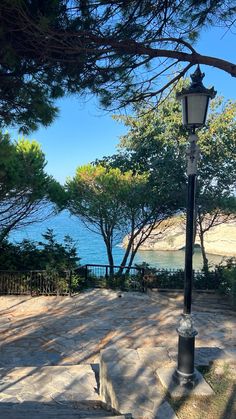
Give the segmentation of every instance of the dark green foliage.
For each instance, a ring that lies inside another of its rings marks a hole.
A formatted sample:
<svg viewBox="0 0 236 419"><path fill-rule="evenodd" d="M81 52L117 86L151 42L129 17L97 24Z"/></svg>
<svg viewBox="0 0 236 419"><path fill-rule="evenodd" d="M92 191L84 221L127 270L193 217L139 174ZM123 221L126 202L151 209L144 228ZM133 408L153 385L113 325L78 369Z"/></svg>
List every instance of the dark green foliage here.
<svg viewBox="0 0 236 419"><path fill-rule="evenodd" d="M128 273L124 274L116 274L106 277L107 276L96 277L91 274L85 279L79 281L79 285L81 289L90 288L104 288L116 290L127 291L135 291L142 292L144 291L142 274L140 273L130 275Z"/></svg>
<svg viewBox="0 0 236 419"><path fill-rule="evenodd" d="M80 258L77 255L75 243L69 236L65 236L63 243L57 242L53 230L49 229L42 235L44 240L41 242L33 242L29 240L24 240L18 244L13 244L5 240L0 244L0 293L3 294L44 294L61 294L78 291L81 287L82 278L78 275L77 270Z"/></svg>
<svg viewBox="0 0 236 419"><path fill-rule="evenodd" d="M193 289L198 290L214 290L222 294L231 298L234 307L236 307L236 258L230 258L224 261L213 270L207 272L203 269L202 271L194 271L193 282ZM147 263L134 265L138 268L145 269L144 282L145 288L172 289L184 289L184 270L175 270L161 269L150 267Z"/></svg>
<svg viewBox="0 0 236 419"><path fill-rule="evenodd" d="M186 64L206 63L200 54L192 54L192 42L196 40L202 28L210 24L215 26L224 22L227 27L233 26L235 21L235 2L222 0L206 1L185 0L181 1L145 0L83 1L75 0L71 2L63 0L0 0L0 107L1 125L17 125L21 131L26 132L36 129L39 124L47 125L51 123L57 114L57 109L54 105L55 99L73 93L83 95L89 92L99 96L103 107L121 106L147 98L157 98L164 87L163 74L167 69L168 77L171 67L179 69L179 62L186 66L179 78L190 68ZM212 59L208 60L207 64L217 67L235 76L235 67L226 61L222 62Z"/></svg>
<svg viewBox="0 0 236 419"><path fill-rule="evenodd" d="M194 289L201 290L219 290L220 285L220 281L217 275L215 270L205 272L203 268L201 272L195 272L194 277L194 281L193 285Z"/></svg>
<svg viewBox="0 0 236 419"><path fill-rule="evenodd" d="M42 248L41 251L42 265L44 265L46 269L58 270L75 269L79 260L77 255L75 243L71 237L67 235L64 238L64 243L62 244L57 242L54 233L52 229L48 229L42 236L45 240L43 242L39 242L38 245Z"/></svg>
<svg viewBox="0 0 236 419"><path fill-rule="evenodd" d="M145 266L144 283L145 289L149 288L168 289L174 289L176 290L184 288L184 270L177 270L159 269L150 267L148 264L137 265L135 266L141 267Z"/></svg>
<svg viewBox="0 0 236 419"><path fill-rule="evenodd" d="M233 306L236 310L236 258L230 258L225 261L216 267L216 274L218 278L219 282L219 290L222 294L227 295L231 298L233 305Z"/></svg>
<svg viewBox="0 0 236 419"><path fill-rule="evenodd" d="M145 278L144 276L145 282L145 286L148 288L169 289L184 290L184 270L152 269L152 273L146 273ZM219 290L219 281L214 271L208 272L208 275L205 275L205 273L200 271L194 273L193 288L197 290Z"/></svg>
<svg viewBox="0 0 236 419"><path fill-rule="evenodd" d="M49 229L42 235L44 240L44 241L36 243L28 240L23 240L20 244L15 244L5 241L2 244L0 250L0 262L1 270L14 270L18 271L29 270L46 270L52 272L58 272L77 268L79 262L79 258L77 255L75 243L73 241L69 236L65 236L63 243L58 243L55 237L53 230Z"/></svg>

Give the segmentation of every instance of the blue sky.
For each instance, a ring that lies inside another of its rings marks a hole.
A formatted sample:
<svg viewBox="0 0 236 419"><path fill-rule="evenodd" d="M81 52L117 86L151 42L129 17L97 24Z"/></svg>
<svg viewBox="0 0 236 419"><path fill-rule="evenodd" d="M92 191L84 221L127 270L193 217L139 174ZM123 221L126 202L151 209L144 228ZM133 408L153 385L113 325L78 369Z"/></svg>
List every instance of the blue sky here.
<svg viewBox="0 0 236 419"><path fill-rule="evenodd" d="M49 127L40 129L28 137L31 139L35 139L40 143L48 161L46 171L63 184L67 176L73 176L77 166L87 163L103 156L113 154L119 141L119 137L126 132L126 128L112 119L111 114L100 110L98 106L98 102L93 98L85 103L82 103L81 99L74 97L68 97L58 102L60 110L59 116L53 124ZM199 41L197 49L202 54L209 55L236 62L236 50L235 48L236 36L229 32L224 35L225 30L216 29L203 32ZM214 86L219 95L224 95L227 99L231 98L236 100L236 80L222 71L214 69L210 67L202 66L201 68L206 74L204 83L207 87Z"/></svg>

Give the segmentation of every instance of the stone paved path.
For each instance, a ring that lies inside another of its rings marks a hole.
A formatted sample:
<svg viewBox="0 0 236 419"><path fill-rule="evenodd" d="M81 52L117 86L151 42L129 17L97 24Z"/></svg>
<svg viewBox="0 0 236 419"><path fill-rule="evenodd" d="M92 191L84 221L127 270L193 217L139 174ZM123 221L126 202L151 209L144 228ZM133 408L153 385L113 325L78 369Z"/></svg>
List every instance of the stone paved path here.
<svg viewBox="0 0 236 419"><path fill-rule="evenodd" d="M104 290L93 290L74 297L20 297L12 296L0 298L0 367L9 366L20 366L69 365L98 363L100 350L113 344L126 348L166 346L168 348L175 348L177 344L177 336L176 329L183 305L161 298L152 301L146 294L126 293L120 298L116 292ZM196 342L196 346L215 346L225 349L236 350L236 317L223 312L208 312L194 311L195 323L199 333Z"/></svg>
<svg viewBox="0 0 236 419"><path fill-rule="evenodd" d="M131 293L123 293L121 299L116 292L96 289L73 297L46 297L8 296L0 297L0 403L3 409L8 409L7 403L20 403L23 410L31 400L34 393L34 404L31 416L36 417L37 403L41 403L42 407L54 404L88 400L94 403L99 402L98 389L90 364L94 365L98 364L101 350L112 345L122 348L166 347L171 360L176 357L177 337L176 328L182 309L182 303L175 299L171 300L158 296L152 299L145 294ZM196 342L196 347L206 347L204 354L211 346L223 349L235 359L236 349L236 322L234 314L217 309L217 316L215 310L200 311L197 303L194 312L195 323L199 333ZM220 356L219 349L214 352L216 358ZM7 418L2 409L1 418ZM67 413L63 417L74 418ZM46 370L51 366L50 375ZM18 419L17 415L8 418ZM79 367L83 364L83 372ZM82 397L77 397L81 391Z"/></svg>

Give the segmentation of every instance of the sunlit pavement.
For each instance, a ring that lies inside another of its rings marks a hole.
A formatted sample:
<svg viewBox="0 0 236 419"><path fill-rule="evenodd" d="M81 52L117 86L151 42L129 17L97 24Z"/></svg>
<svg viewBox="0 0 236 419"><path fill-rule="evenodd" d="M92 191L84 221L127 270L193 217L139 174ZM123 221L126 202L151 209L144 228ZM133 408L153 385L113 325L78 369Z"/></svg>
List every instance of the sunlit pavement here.
<svg viewBox="0 0 236 419"><path fill-rule="evenodd" d="M165 346L171 355L177 346L177 337L176 328L182 309L182 304L177 301L170 301L165 298L159 297L155 300L145 294L133 293L123 293L121 298L117 292L106 290L95 289L72 297L51 297L42 296L38 297L10 296L0 297L0 328L1 332L0 343L0 367L11 366L73 365L98 362L100 350L115 343L117 347L132 348ZM194 312L195 325L198 331L196 342L196 347L216 347L234 352L236 348L236 321L233 313L217 310L217 314L209 305L209 312L205 306L204 311L200 311L198 306Z"/></svg>
<svg viewBox="0 0 236 419"><path fill-rule="evenodd" d="M166 365L176 365L177 336L176 327L182 311L182 298L167 298L155 291L151 296L139 293L120 293L108 290L95 289L72 297L51 297L5 296L0 298L0 416L12 419L20 419L24 418L39 419L46 417L57 419L60 411L60 418L104 417L114 416L100 405L101 400L98 385L98 366L101 350L109 347L126 354L127 349L137 349L136 353L143 367L152 367L150 382L155 381L154 387L159 397L155 396L155 402L159 401L163 413L161 418L173 417L173 412L167 402L162 397L158 382L154 374L156 368ZM194 320L199 333L196 342L196 365L208 365L211 361L231 359L231 364L236 365L236 323L234 313L212 300L206 304L204 300L198 299L193 306ZM127 358L128 368L129 372L130 364ZM152 403L147 399L146 404Z"/></svg>

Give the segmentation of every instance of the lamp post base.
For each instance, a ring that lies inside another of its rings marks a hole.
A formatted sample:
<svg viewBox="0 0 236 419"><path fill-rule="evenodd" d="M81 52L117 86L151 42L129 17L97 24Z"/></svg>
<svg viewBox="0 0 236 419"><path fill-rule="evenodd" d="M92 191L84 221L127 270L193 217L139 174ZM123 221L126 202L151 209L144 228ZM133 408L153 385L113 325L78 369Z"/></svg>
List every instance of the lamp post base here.
<svg viewBox="0 0 236 419"><path fill-rule="evenodd" d="M171 398L175 399L179 399L191 396L196 397L206 397L213 396L214 392L207 382L204 379L201 373L197 370L194 371L196 376L192 384L185 385L184 382L182 386L178 384L179 377L177 377L177 382L175 379L175 368L169 367L163 366L165 367L158 368L156 372L160 381L162 385L169 394Z"/></svg>
<svg viewBox="0 0 236 419"><path fill-rule="evenodd" d="M189 388L193 388L197 384L197 380L196 375L194 369L194 359L195 341L195 337L198 333L196 329L194 328L191 314L183 314L177 331L179 336L178 349L178 365L173 376L173 380L178 384L185 387Z"/></svg>
<svg viewBox="0 0 236 419"><path fill-rule="evenodd" d="M173 377L172 377L174 382L178 385L185 388L190 389L194 388L198 382L197 376L195 372L194 372L191 374L186 374L176 369L174 372Z"/></svg>

